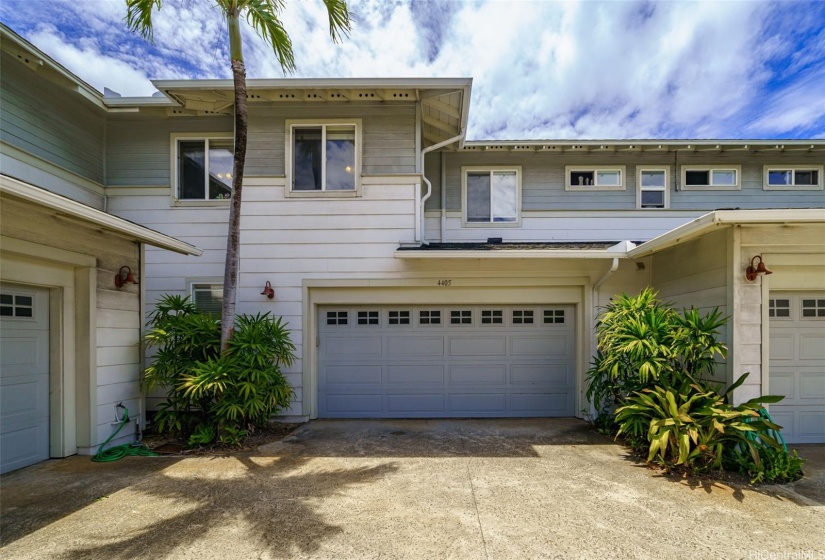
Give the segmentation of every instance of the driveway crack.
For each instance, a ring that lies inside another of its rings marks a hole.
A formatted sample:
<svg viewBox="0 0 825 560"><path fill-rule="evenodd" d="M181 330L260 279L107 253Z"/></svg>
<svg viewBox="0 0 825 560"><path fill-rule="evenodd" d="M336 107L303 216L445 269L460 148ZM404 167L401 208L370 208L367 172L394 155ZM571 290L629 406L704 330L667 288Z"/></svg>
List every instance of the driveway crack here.
<svg viewBox="0 0 825 560"><path fill-rule="evenodd" d="M465 436L462 427L462 420L457 420L460 438L462 444L462 448L465 459L465 463L468 480L470 487L478 525L484 548L485 558L488 560L490 559L483 527L481 522L475 488L472 480L472 476L470 468L470 457L467 451Z"/></svg>

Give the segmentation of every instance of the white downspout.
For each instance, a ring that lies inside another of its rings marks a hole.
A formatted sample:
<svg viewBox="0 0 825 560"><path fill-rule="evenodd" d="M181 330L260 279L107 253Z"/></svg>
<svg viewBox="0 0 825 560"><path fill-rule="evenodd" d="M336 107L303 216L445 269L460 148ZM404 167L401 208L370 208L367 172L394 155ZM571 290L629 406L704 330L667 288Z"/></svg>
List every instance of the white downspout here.
<svg viewBox="0 0 825 560"><path fill-rule="evenodd" d="M447 220L446 215L446 205L447 201L446 190L446 152L441 152L440 155L441 162L440 189L441 207L440 226L440 241L444 244L446 241L446 224Z"/></svg>
<svg viewBox="0 0 825 560"><path fill-rule="evenodd" d="M427 186L426 194L421 198L420 205L420 233L418 241L424 245L428 244L425 237L425 204L432 194L432 184L427 178L425 172L425 155L428 153L458 141L465 135L462 133L458 135L423 149L421 152L421 161L420 165L422 178Z"/></svg>
<svg viewBox="0 0 825 560"><path fill-rule="evenodd" d="M619 264L619 257L613 257L611 266L599 280L593 285L591 297L591 321L595 322L597 314L596 310L598 306L599 289L615 272L618 268ZM593 330L593 326L590 326L591 347L590 356L595 356L597 349L597 341ZM583 405L584 401L586 386L586 382L583 382L581 396ZM589 413L593 414L596 412L592 402L589 406Z"/></svg>

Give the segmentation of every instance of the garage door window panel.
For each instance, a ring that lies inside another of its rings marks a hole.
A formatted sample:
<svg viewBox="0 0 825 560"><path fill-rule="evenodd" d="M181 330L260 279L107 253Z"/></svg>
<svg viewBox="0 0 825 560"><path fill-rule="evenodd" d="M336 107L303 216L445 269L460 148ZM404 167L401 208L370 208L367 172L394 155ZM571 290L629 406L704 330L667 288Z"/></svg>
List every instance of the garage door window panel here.
<svg viewBox="0 0 825 560"><path fill-rule="evenodd" d="M348 324L348 311L332 311L327 313L327 325L339 326Z"/></svg>
<svg viewBox="0 0 825 560"><path fill-rule="evenodd" d="M472 325L472 310L451 310L450 323L452 325Z"/></svg>
<svg viewBox="0 0 825 560"><path fill-rule="evenodd" d="M5 293L0 295L0 316L29 319L33 319L34 300L32 296Z"/></svg>
<svg viewBox="0 0 825 560"><path fill-rule="evenodd" d="M391 310L388 314L388 325L411 325L410 311L404 310Z"/></svg>
<svg viewBox="0 0 825 560"><path fill-rule="evenodd" d="M499 325L503 324L503 310L481 310L481 325L493 325L497 324Z"/></svg>
<svg viewBox="0 0 825 560"><path fill-rule="evenodd" d="M514 325L519 325L534 324L534 310L514 310L512 314L512 321Z"/></svg>
<svg viewBox="0 0 825 560"><path fill-rule="evenodd" d="M380 315L379 311L357 311L357 324L360 326L370 326L368 325L376 326L380 325Z"/></svg>
<svg viewBox="0 0 825 560"><path fill-rule="evenodd" d="M825 299L802 299L802 319L816 319L825 318Z"/></svg>
<svg viewBox="0 0 825 560"><path fill-rule="evenodd" d="M791 314L790 299L769 299L769 317L779 319L791 319Z"/></svg>
<svg viewBox="0 0 825 560"><path fill-rule="evenodd" d="M545 309L544 312L544 324L565 324L565 313L563 309Z"/></svg>
<svg viewBox="0 0 825 560"><path fill-rule="evenodd" d="M419 313L419 325L441 325L441 310L421 310Z"/></svg>

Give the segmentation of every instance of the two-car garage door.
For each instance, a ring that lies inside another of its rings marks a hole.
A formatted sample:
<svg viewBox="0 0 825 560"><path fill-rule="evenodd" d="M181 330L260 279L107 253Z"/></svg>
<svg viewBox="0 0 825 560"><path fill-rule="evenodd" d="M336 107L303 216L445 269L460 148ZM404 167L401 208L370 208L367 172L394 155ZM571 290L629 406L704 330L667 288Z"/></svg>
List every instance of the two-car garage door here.
<svg viewBox="0 0 825 560"><path fill-rule="evenodd" d="M372 306L324 307L319 310L319 362L318 366L319 416L328 418L573 416L575 403L575 346L574 305L481 306L475 305L455 306Z"/></svg>

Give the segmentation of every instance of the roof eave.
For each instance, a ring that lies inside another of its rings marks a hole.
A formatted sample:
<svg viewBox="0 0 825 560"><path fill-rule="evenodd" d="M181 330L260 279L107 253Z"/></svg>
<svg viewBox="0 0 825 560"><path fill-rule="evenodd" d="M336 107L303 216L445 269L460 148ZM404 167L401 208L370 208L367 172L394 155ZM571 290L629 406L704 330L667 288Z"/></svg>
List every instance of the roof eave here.
<svg viewBox="0 0 825 560"><path fill-rule="evenodd" d="M203 251L194 246L166 235L62 196L5 175L0 174L0 194L27 201L77 219L87 222L128 237L134 240L185 255L200 256Z"/></svg>
<svg viewBox="0 0 825 560"><path fill-rule="evenodd" d="M479 250L405 250L397 250L394 258L403 259L600 259L627 258L627 253L621 251L595 250L515 250L500 251Z"/></svg>

